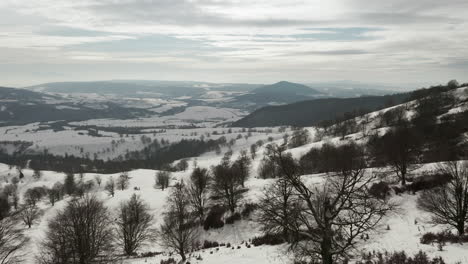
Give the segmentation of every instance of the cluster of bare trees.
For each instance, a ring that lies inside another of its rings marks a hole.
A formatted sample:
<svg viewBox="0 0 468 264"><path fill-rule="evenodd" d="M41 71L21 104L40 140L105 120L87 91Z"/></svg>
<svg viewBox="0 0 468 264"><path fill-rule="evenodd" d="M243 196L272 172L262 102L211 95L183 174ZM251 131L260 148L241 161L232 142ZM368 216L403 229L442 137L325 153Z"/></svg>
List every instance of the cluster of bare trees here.
<svg viewBox="0 0 468 264"><path fill-rule="evenodd" d="M242 197L242 191L245 180L248 179L250 167L250 160L247 156L246 152L242 152L238 159L233 162L231 160L232 152L226 152L220 164L212 167L212 191L215 197L221 199L226 207L233 213L235 212L239 201Z"/></svg>
<svg viewBox="0 0 468 264"><path fill-rule="evenodd" d="M340 170L329 174L325 182L313 186L308 184L301 176L303 174L297 161L289 154L284 152L285 146L269 145L266 153L267 157L279 167L281 175L280 179L266 190L260 205L260 215L259 220L265 232L282 235L284 240L290 242L291 248L298 256L310 261L320 260L324 264L336 263L341 259L346 259L361 235L370 232L378 225L380 221L394 206L386 200L376 198L368 193L368 184L373 181L375 176L364 171L365 163L362 155L342 155L342 162L347 165Z"/></svg>
<svg viewBox="0 0 468 264"><path fill-rule="evenodd" d="M49 221L48 230L42 245L42 250L38 258L38 262L46 264L67 263L111 263L118 257L114 250L115 243L120 246L125 255L132 255L144 244L153 240L156 232L152 227L153 216L149 212L149 208L137 195L133 195L129 200L121 203L115 222L109 211L99 199L91 195L87 195L83 197L74 197L69 201L64 209L58 211L57 215Z"/></svg>

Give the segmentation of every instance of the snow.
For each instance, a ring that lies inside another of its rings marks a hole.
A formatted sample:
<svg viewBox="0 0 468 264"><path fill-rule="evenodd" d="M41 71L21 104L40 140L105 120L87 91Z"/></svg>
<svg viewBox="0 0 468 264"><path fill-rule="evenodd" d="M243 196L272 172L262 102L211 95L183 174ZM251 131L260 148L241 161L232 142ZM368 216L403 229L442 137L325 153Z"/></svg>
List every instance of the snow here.
<svg viewBox="0 0 468 264"><path fill-rule="evenodd" d="M399 210L387 216L375 232L371 233L369 241L362 241L358 248L366 252L371 251L391 252L404 250L410 254L423 250L431 256L441 256L450 264L458 262L468 263L468 245L447 244L442 252L434 245L424 245L419 242L420 237L426 232L434 232L442 230L443 226L435 226L429 223L430 216L416 207L417 195L404 194L393 196L392 202L399 204ZM200 238L221 243L231 243L235 249L221 247L219 250L209 249L198 251L192 254L191 263L256 263L261 264L284 263L292 263L292 256L286 252L286 245L274 246L264 246L247 248L244 242L262 234L253 216L252 220L242 220L230 225L226 225L222 228L206 231L200 230ZM155 218L154 227L162 222L161 214L165 208L165 203L169 190L154 189L154 176L157 171L140 169L129 172L130 180L130 187L123 191L116 191L115 197L111 197L100 187L92 192L103 201L113 214L122 201L128 200L134 192L145 200ZM26 235L32 239L28 248L27 263L34 263L34 257L38 252L38 247L47 229L47 220L54 216L58 210L64 206L67 201L61 201L52 206L43 200L39 205L43 212L42 218L29 229L25 229ZM64 174L50 171L43 171L40 180L34 180L31 176L33 172L28 169L23 170L25 177L19 185L20 196L29 188L37 186L46 186L51 187L55 182L64 180ZM253 174L245 184L249 190L243 199L243 203L256 202L264 188L275 180L271 179L258 179L254 169ZM0 176L3 180L0 185L6 184L12 177L17 175L16 170L0 163ZM124 263L132 264L145 263L157 263L162 259L169 258L168 253L151 258L133 259L127 259ZM197 158L197 163L201 166L206 166L219 162L215 155L206 155ZM310 185L319 184L326 178L324 174L302 176ZM192 168L186 171L173 173L171 177L173 183L182 179L187 180ZM159 244L153 243L144 247L141 252L151 251L156 252L164 251ZM115 180L120 174L99 174L104 184L112 176ZM437 164L426 164L418 169L419 173L434 169ZM83 181L93 180L96 174L87 172L84 176ZM203 260L195 260L199 255ZM386 230L388 225L391 230ZM80 177L76 175L76 180Z"/></svg>
<svg viewBox="0 0 468 264"><path fill-rule="evenodd" d="M220 108L209 106L190 106L182 112L171 116L156 116L131 120L99 119L73 123L70 125L92 125L114 127L148 127L140 135L122 137L116 133L100 131L101 137L92 137L85 131L78 131L66 126L64 131L38 130L42 125L36 123L20 126L0 127L1 141L21 140L33 142L32 150L40 151L46 148L52 153L59 155L66 153L76 155L83 155L83 153L98 154L100 158L112 158L129 151L144 148L139 136L144 135L154 139L164 139L175 142L185 138L198 138L209 133L212 140L224 136L229 140L234 139L240 134L244 136L250 133L239 128L231 128L233 133L227 133L228 128L215 128L221 123L235 120L247 114L236 109ZM369 241L360 241L356 253L371 251L389 252L405 250L409 254L417 253L421 249L433 257L441 255L448 264L468 263L468 244L447 244L441 252L436 245L424 245L420 243L421 236L428 231L437 232L443 230L445 226L434 226L430 221L430 216L417 207L418 194L392 195L391 201L398 205L399 210L386 216L375 232L369 233ZM217 264L221 263L270 264L293 263L293 256L287 252L287 245L253 247L248 248L245 242L261 234L260 226L255 220L255 214L249 219L245 219L219 229L205 231L200 229L200 239L228 243L235 248L204 249L193 253L189 263ZM129 189L116 191L115 197L111 197L104 191L102 186L93 190L93 194L102 199L113 215L122 202L137 194L149 205L150 211L154 216L154 227L161 223L167 197L169 190L154 189L155 170L138 169L129 172L130 184ZM278 128L257 128L258 132L251 132L251 137L238 139L232 148L234 160L242 150L248 150L250 146L261 139L266 143L257 150L257 157L252 161L251 176L245 184L249 191L245 193L242 203L256 203L267 186L276 180L258 178L257 171L269 138L273 137L273 143L281 144L284 133L291 133L290 128L285 132L278 132ZM43 213L39 221L30 229L24 229L25 234L32 239L26 248L27 258L24 263L35 263L34 257L39 251L39 245L43 240L48 221L66 204L66 200L60 201L53 206L44 200L38 204ZM18 184L21 197L27 189L38 186L52 187L56 181L63 182L65 174L44 170L40 179L36 180L31 177L34 172L29 169L24 169L25 178ZM360 132L355 134L347 135L345 141L337 137L328 136L300 147L288 150L295 158L299 158L312 148L318 148L327 142L339 145L354 140L362 144L368 139ZM218 155L214 152L209 152L196 157L189 158L189 169L183 172L171 173L171 183L188 180L195 159L199 167L209 168L219 163L223 155ZM409 109L406 118L411 119L415 114L413 101L408 103L374 112L355 119L359 122L368 122L369 127L382 135L388 131L389 127L377 128L380 120L378 116L391 109L402 107ZM159 113L178 106L186 106L184 102L159 99L143 99L126 102L135 106L141 103L150 106L153 112ZM17 173L16 169L0 163L0 187L6 186ZM156 263L168 258L170 254L166 253L150 258L124 259L126 264ZM422 177L437 168L437 163L423 164L410 173ZM204 127L191 129L165 129L160 133L153 133L157 126L188 125L194 123ZM327 176L323 174L301 176L310 186L322 184ZM102 174L88 173L83 175L83 181L93 180L96 175L101 176L103 184L111 177L117 179L120 174ZM149 243L139 252L158 252L164 250L158 243ZM215 100L225 97L225 93L213 91L205 94L205 100ZM461 88L453 91L459 100L466 100L468 88ZM467 109L465 103L456 106L449 110L447 114L454 114ZM315 140L318 129L311 127L307 128ZM110 151L104 151L110 146L112 141L121 142ZM369 170L389 171L389 168L374 168ZM93 97L95 107L101 98ZM273 133L264 133L263 129L272 129ZM228 147L223 147L222 153L228 151Z"/></svg>

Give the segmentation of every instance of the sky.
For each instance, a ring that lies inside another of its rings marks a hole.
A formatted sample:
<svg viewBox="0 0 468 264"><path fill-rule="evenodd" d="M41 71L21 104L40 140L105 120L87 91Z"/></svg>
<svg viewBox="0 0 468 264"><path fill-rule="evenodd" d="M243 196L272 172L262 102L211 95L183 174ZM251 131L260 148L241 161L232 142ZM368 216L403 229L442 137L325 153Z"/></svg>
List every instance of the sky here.
<svg viewBox="0 0 468 264"><path fill-rule="evenodd" d="M344 80L397 85L424 85L444 83L455 78L461 82L468 81L468 0L385 0L133 0L0 0L0 86L22 87L46 82L125 79L205 81L217 82L272 83L283 80L307 83Z"/></svg>

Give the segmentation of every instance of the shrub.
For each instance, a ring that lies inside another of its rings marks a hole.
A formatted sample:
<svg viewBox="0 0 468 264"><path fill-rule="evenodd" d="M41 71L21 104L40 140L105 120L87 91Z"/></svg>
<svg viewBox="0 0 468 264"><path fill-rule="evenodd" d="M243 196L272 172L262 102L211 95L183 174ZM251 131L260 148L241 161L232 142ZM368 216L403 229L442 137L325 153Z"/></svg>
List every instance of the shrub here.
<svg viewBox="0 0 468 264"><path fill-rule="evenodd" d="M423 190L430 189L444 185L450 181L451 179L450 175L444 174L435 174L426 176L423 177L419 177L415 178L413 182L408 186L408 190L415 192Z"/></svg>
<svg viewBox="0 0 468 264"><path fill-rule="evenodd" d="M215 241L211 241L205 240L202 247L204 249L219 247L219 243Z"/></svg>
<svg viewBox="0 0 468 264"><path fill-rule="evenodd" d="M177 263L174 258L169 258L165 260L161 260L160 263L161 264L175 264Z"/></svg>
<svg viewBox="0 0 468 264"><path fill-rule="evenodd" d="M252 239L252 243L254 246L267 245L278 245L286 242L281 234L265 234L265 235L258 237L256 237Z"/></svg>
<svg viewBox="0 0 468 264"><path fill-rule="evenodd" d="M147 251L149 252L144 252L139 254L138 256L141 258L148 258L156 256L162 254L162 252L155 252Z"/></svg>
<svg viewBox="0 0 468 264"><path fill-rule="evenodd" d="M204 222L204 228L205 230L209 230L210 228L214 228L214 229L223 227L224 225L224 221L223 223L222 218L225 212L226 212L226 208L217 204L210 209Z"/></svg>
<svg viewBox="0 0 468 264"><path fill-rule="evenodd" d="M435 257L437 258L430 259L425 252L421 251L417 253L412 257L409 256L403 251L399 252L390 253L386 252L383 254L379 252L377 253L373 253L363 254L360 260L356 261L356 264L366 264L370 263L389 264L445 264L444 260L440 257Z"/></svg>
<svg viewBox="0 0 468 264"><path fill-rule="evenodd" d="M380 183L375 183L370 187L369 192L372 196L373 196L380 199L384 199L388 196L390 192L390 188L388 183L384 182L378 182Z"/></svg>
<svg viewBox="0 0 468 264"><path fill-rule="evenodd" d="M241 220L241 215L237 212L235 213L230 216L226 218L226 224L232 224L236 221Z"/></svg>
<svg viewBox="0 0 468 264"><path fill-rule="evenodd" d="M468 242L468 235L464 235L460 236L454 234L450 232L445 231L445 232L434 233L430 232L426 233L421 237L420 242L423 244L431 244L435 242L440 243L448 243L446 242L453 243L459 243Z"/></svg>

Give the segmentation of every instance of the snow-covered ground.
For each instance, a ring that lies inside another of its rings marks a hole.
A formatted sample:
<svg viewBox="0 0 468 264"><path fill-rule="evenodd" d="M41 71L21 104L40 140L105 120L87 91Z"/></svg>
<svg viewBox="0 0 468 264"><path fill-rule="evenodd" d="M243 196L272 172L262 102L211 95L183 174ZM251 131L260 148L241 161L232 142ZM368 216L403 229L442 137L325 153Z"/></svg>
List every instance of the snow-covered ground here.
<svg viewBox="0 0 468 264"><path fill-rule="evenodd" d="M248 137L249 132L240 128L225 128L213 127L221 122L233 121L245 114L237 110L231 109L200 106L186 108L183 112L171 116L146 118L133 120L116 120L102 119L75 123L71 125L94 125L106 127L148 127L143 134L123 136L116 133L100 131L101 137L93 137L86 131L75 130L68 126L64 131L39 130L40 124L36 123L20 126L0 127L0 141L25 141L32 142L32 150L42 150L46 148L52 153L59 155L70 154L79 156L86 153L99 155L103 159L116 157L126 152L143 148L144 144L139 137L144 135L152 139L163 139L175 142L185 138L198 138L209 135L214 139L225 136L228 141L241 135L232 147L234 160L242 150L248 150L251 145L261 140L266 143L258 148L259 155L252 161L251 175L246 184L248 191L243 198L242 203L253 203L257 202L264 188L275 180L258 178L257 172L268 137L272 137L273 142L281 144L284 133L291 134L291 130L280 132L278 128L259 128ZM399 210L385 217L381 224L374 233L369 234L369 240L361 240L356 253L372 251L390 252L403 250L410 254L423 250L431 256L442 256L448 264L468 263L468 244L447 244L441 252L436 245L424 245L419 242L423 233L439 231L445 227L430 224L428 214L420 210L416 205L418 194L402 194L392 196L392 201L399 205ZM260 228L253 215L250 220L242 220L218 229L206 231L200 230L201 239L231 244L234 249L225 247L203 250L193 253L190 262L211 264L218 263L274 264L285 263L293 263L293 259L286 249L286 245L274 246L247 247L245 242L261 234ZM130 184L128 189L116 192L115 197L111 197L104 191L102 186L96 186L92 192L104 202L113 214L121 202L127 200L135 193L145 200L154 216L154 225L158 226L161 222L167 196L170 190L163 191L154 187L156 170L137 169L129 172ZM41 217L30 229L24 228L25 234L31 238L27 247L25 264L34 263L48 222L67 201L60 201L53 206L44 200L38 204L43 212ZM350 139L363 143L366 139L362 132L347 135L345 141L337 137L326 136L316 141L318 132L317 128L307 128L314 140L309 144L289 150L295 158L299 158L312 148L317 148L326 143L342 144ZM36 180L32 178L33 171L24 168L25 178L18 184L21 197L27 189L37 186L51 187L55 183L64 181L65 174L51 171L43 171L40 179ZM194 160L201 167L208 168L219 163L222 157L214 152L209 152L187 160L190 166L186 171L173 173L171 183L187 179L193 169ZM0 187L10 183L12 178L18 175L17 169L0 163ZM372 129L378 127L378 116L391 109L384 109L356 119L360 122L366 122ZM156 257L124 260L127 264L158 263L169 256L165 253ZM161 125L185 125L194 123L204 128L182 129L165 129L161 132L154 128ZM302 176L310 185L319 184L324 180L324 174ZM411 173L421 175L433 170L436 164L426 164ZM151 243L142 248L139 252L164 251L157 243ZM446 114L453 114L467 109L465 104L456 106ZM116 174L99 174L104 184L111 176L115 179L120 175ZM466 89L453 92L461 99L466 99ZM82 175L84 181L93 180L97 174L90 173ZM414 108L414 103L410 102L397 107ZM220 95L212 92L207 99L216 99ZM389 128L378 128L380 133L384 133ZM409 111L406 117L410 118L415 112ZM154 108L155 112L162 112L163 109ZM226 152L229 148L223 147L222 152ZM160 104L156 101L147 103Z"/></svg>
<svg viewBox="0 0 468 264"><path fill-rule="evenodd" d="M458 262L468 263L468 245L449 244L445 246L443 251L439 251L436 245L423 245L419 241L423 233L431 231L439 231L443 227L431 225L428 221L430 217L416 206L417 195L404 194L395 196L391 199L399 204L399 210L386 217L376 232L370 235L370 240L362 241L359 247L359 251L386 251L390 252L403 250L411 254L423 250L431 256L441 256L450 264ZM227 224L223 228L206 231L200 230L201 239L231 244L234 249L223 247L219 249L208 249L199 251L192 254L191 263L255 263L262 264L293 263L293 258L286 250L286 245L274 246L247 247L245 242L261 234L258 224L253 215L252 220L241 220L231 225ZM111 212L115 212L121 202L130 198L133 193L140 195L148 204L155 219L155 227L162 222L161 213L165 208L165 200L170 190L154 189L154 176L157 171L140 169L129 172L130 180L130 185L128 189L116 192L115 197L111 197L100 187L96 187L93 191L97 197L103 200ZM25 232L31 239L27 252L27 263L34 263L34 257L38 252L38 246L47 228L47 220L54 216L58 209L63 207L66 201L61 201L52 206L43 200L40 204L43 214L39 221L30 229L25 228ZM257 177L257 170L262 154L258 156L252 163L251 176L245 184L249 191L245 194L242 203L256 203L264 188L274 180L270 179L261 179ZM38 180L32 179L32 170L24 169L25 179L19 183L20 196L29 188L37 186L45 186L50 187L57 181L63 182L65 175L61 173L46 171L42 171L42 177ZM220 162L221 156L211 152L189 160L189 169L183 172L172 173L172 183L185 179L189 176L193 167L193 160L196 159L198 166L207 168ZM17 171L4 164L0 164L0 186L8 183L12 177L17 176ZM257 134L242 143L233 146L234 158L243 150L259 139L265 139L265 134ZM169 257L167 253L149 258L126 259L125 263L131 264L144 263L157 263L161 260ZM299 156L312 147L316 147L324 142L316 142L290 150L294 156ZM144 247L140 252L159 252L164 250L156 243L152 243ZM316 184L322 181L324 174L304 176L310 184ZM413 173L422 174L435 168L435 164L426 164ZM103 182L112 177L116 179L120 174L101 175ZM93 180L97 174L91 173L84 175L84 181ZM275 141L280 143L281 137L277 134ZM263 147L259 147L258 153L263 153ZM326 139L333 142L338 139Z"/></svg>

